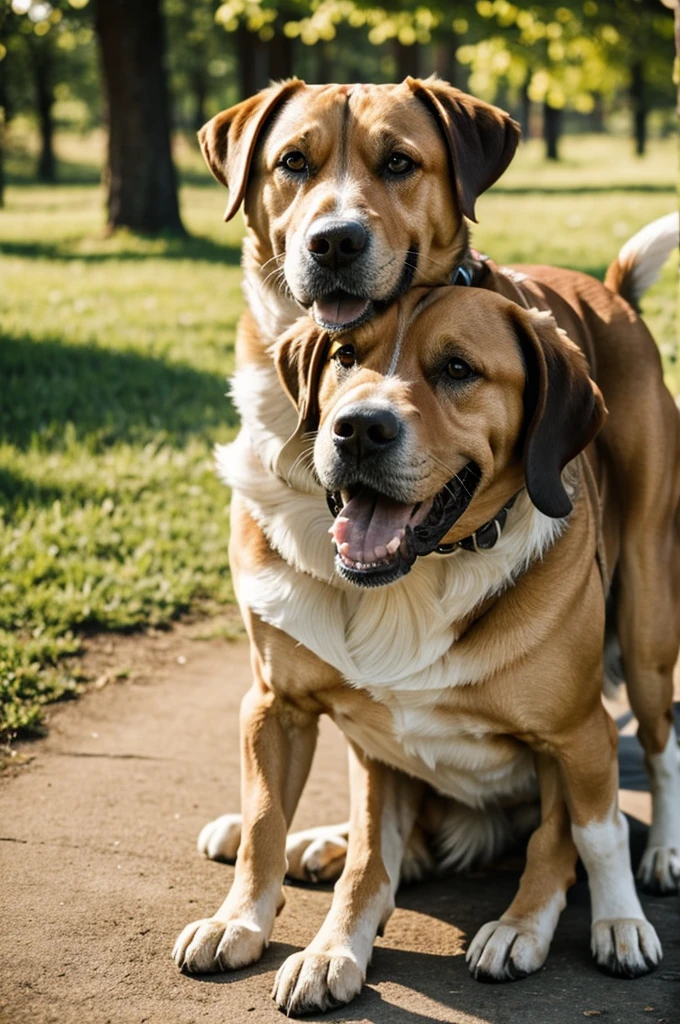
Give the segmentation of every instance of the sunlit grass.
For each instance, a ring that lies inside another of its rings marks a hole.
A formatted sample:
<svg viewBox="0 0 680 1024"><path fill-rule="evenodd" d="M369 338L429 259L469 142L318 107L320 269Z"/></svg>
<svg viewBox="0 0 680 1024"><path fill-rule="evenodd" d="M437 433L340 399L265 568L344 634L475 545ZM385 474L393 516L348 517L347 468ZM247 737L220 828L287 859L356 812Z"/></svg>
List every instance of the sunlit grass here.
<svg viewBox="0 0 680 1024"><path fill-rule="evenodd" d="M182 209L190 239L144 239L124 233L105 239L103 197L97 183L101 136L84 142L72 137L60 139L63 183L49 188L26 181L33 164L21 151L12 155L5 209L0 211L0 698L0 728L37 727L42 703L72 691L75 683L62 656L76 650L83 631L132 629L233 600L227 565L227 495L211 473L211 446L234 435L235 415L224 393L232 366L235 326L243 305L238 261L241 221L222 223L226 194L202 169L200 157L185 141L178 146L183 168ZM654 142L645 161L631 158L627 140L565 139L565 166L546 166L536 144L525 146L498 188L480 200L474 242L499 261L556 262L602 275L626 236L674 207L675 149L671 142ZM675 268L670 265L645 303L650 322L668 359L675 356Z"/></svg>

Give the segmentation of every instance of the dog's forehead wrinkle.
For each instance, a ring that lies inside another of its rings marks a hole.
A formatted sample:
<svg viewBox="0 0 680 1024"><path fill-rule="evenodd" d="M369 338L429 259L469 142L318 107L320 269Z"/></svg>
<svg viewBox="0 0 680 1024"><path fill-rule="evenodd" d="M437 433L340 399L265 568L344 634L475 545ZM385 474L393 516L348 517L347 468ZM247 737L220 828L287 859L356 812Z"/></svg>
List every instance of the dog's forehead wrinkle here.
<svg viewBox="0 0 680 1024"><path fill-rule="evenodd" d="M339 144L339 162L340 170L343 180L346 178L348 165L348 154L349 148L348 144L349 136L349 126L351 113L350 106L350 101L351 91L345 93L346 99L343 107L341 128Z"/></svg>
<svg viewBox="0 0 680 1024"><path fill-rule="evenodd" d="M427 307L433 300L433 294L428 291L409 311L403 302L399 304L398 319L392 356L386 376L395 376L407 335L423 308Z"/></svg>
<svg viewBox="0 0 680 1024"><path fill-rule="evenodd" d="M387 370L386 376L390 377L394 375L397 367L405 333L409 323L409 319L407 316L402 304L400 304L398 312L398 317L393 350L392 357Z"/></svg>

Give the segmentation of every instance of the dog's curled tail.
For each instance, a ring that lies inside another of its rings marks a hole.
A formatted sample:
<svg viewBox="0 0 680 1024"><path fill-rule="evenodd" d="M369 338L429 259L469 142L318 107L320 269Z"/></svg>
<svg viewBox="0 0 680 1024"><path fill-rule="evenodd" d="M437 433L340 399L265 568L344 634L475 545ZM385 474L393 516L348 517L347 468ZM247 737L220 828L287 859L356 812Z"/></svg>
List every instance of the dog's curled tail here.
<svg viewBox="0 0 680 1024"><path fill-rule="evenodd" d="M606 271L605 284L607 288L623 297L637 310L640 299L647 289L655 282L671 252L680 245L680 214L676 212L660 218L644 227L624 244L617 257Z"/></svg>

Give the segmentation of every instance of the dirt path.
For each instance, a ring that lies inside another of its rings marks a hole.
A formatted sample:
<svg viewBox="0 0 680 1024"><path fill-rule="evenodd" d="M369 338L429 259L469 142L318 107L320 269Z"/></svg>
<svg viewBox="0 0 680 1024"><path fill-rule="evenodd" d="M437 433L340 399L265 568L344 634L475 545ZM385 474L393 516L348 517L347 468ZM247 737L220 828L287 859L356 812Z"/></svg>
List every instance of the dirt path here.
<svg viewBox="0 0 680 1024"><path fill-rule="evenodd" d="M101 642L90 656L101 685L75 704L62 706L52 715L49 737L27 749L33 760L0 776L0 1021L4 1024L165 1024L275 1022L282 1020L268 996L276 969L287 954L306 945L330 904L330 890L292 887L268 952L255 969L200 980L180 975L169 957L174 939L184 924L217 908L232 878L232 868L203 860L194 850L198 830L210 817L239 807L237 707L249 677L247 647L216 640L197 642L182 632L148 639ZM614 1022L680 1022L680 911L677 898L644 900L664 944L666 960L654 975L635 982L614 981L597 973L588 953L588 900L584 881L574 886L546 967L534 977L510 986L483 986L469 979L462 954L465 942L484 921L499 915L508 903L518 876L510 870L423 884L401 890L397 910L375 952L366 990L353 1006L311 1019L377 1024L478 1024L559 1024L596 1016ZM296 821L301 825L344 819L347 798L343 741L332 725L324 723L316 764ZM632 738L626 745L628 789L637 788L640 764ZM131 680L111 682L121 665L131 670ZM632 832L637 848L645 830L637 823Z"/></svg>

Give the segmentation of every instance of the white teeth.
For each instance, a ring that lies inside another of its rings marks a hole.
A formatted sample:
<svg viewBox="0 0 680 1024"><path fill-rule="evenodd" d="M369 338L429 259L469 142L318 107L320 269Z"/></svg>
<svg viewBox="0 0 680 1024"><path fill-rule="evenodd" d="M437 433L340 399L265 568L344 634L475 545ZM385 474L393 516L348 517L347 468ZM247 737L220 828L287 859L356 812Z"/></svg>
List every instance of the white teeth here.
<svg viewBox="0 0 680 1024"><path fill-rule="evenodd" d="M349 542L344 542L339 546L339 550L341 554L346 555L350 548L350 546Z"/></svg>
<svg viewBox="0 0 680 1024"><path fill-rule="evenodd" d="M395 535L386 546L385 551L391 555L395 554L400 547L401 541L399 537ZM378 550L376 549L376 555Z"/></svg>

